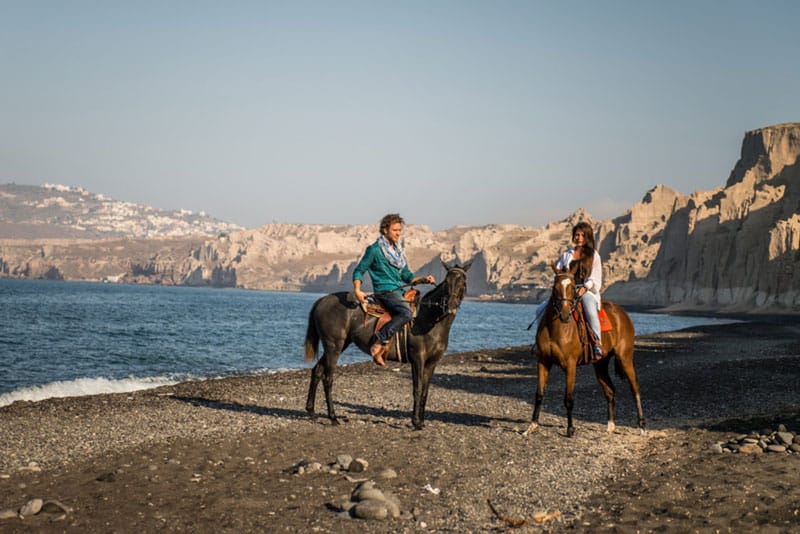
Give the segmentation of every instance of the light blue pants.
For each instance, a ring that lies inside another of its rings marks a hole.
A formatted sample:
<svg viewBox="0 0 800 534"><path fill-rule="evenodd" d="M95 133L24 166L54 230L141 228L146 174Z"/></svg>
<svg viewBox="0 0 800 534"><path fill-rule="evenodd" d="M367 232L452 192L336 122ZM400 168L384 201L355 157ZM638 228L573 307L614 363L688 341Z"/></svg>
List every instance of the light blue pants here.
<svg viewBox="0 0 800 534"><path fill-rule="evenodd" d="M599 318L599 312L600 306L599 301L595 294L588 291L580 298L583 305L585 317L596 337L598 341L601 341L601 330Z"/></svg>

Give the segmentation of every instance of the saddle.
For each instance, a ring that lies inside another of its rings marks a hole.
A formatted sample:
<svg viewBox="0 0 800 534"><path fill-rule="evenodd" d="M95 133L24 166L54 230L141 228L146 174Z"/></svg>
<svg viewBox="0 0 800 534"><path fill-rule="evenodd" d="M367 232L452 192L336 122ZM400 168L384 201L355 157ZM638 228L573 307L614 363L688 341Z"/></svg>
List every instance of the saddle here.
<svg viewBox="0 0 800 534"><path fill-rule="evenodd" d="M591 364L594 360L593 346L599 343L599 341L586 320L582 301L575 308L573 312L573 317L577 324L580 339L582 346L582 357L577 364ZM612 331L613 327L604 309L601 306L598 316L602 333Z"/></svg>
<svg viewBox="0 0 800 534"><path fill-rule="evenodd" d="M360 303L361 307L365 314L364 325L366 327L371 316L377 318L373 331L373 336L387 323L391 320L391 314L375 299L370 299L365 303ZM420 294L419 290L412 288L404 292L403 299L408 302L412 313L412 322L417 313L417 304L419 300ZM402 362L401 352L398 345L394 359ZM398 334L395 334L393 341L399 344Z"/></svg>

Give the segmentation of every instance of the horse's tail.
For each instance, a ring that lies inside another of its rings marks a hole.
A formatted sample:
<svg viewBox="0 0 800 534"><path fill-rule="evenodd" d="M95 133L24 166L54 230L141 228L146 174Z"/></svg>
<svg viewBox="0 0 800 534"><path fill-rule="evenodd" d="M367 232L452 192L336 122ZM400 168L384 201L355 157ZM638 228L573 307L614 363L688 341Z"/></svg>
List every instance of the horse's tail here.
<svg viewBox="0 0 800 534"><path fill-rule="evenodd" d="M307 363L315 360L317 354L319 343L319 335L314 318L315 311L318 303L315 303L310 312L304 346L305 352L304 358Z"/></svg>

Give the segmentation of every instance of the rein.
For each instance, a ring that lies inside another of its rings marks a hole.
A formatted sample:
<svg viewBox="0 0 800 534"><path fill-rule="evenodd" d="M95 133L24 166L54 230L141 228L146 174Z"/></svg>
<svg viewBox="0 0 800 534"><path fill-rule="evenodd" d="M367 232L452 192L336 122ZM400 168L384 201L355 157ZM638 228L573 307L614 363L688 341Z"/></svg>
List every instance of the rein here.
<svg viewBox="0 0 800 534"><path fill-rule="evenodd" d="M577 295L577 290L576 292L576 296L572 298L561 297L557 295L555 287L559 282L559 278L566 278L570 280L574 283L574 275L567 273L563 273L558 275L554 283L554 287L550 301L555 313L562 322L567 322L569 318L576 311L577 305L580 299ZM565 318L561 311L562 304L565 302L569 303L569 308ZM575 284L576 290L584 284Z"/></svg>
<svg viewBox="0 0 800 534"><path fill-rule="evenodd" d="M367 294L368 297L373 296L386 294L402 289L414 287L414 286L427 284L429 282L422 281L414 282L400 285L391 289L378 292L375 292Z"/></svg>

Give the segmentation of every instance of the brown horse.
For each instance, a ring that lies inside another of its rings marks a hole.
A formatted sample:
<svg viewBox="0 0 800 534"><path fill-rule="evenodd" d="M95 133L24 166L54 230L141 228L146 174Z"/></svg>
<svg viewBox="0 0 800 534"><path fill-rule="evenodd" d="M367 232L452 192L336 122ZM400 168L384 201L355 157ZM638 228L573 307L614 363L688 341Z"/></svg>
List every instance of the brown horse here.
<svg viewBox="0 0 800 534"><path fill-rule="evenodd" d="M424 416L430 382L436 366L447 349L450 329L466 292L467 274L471 261L462 266L456 264L449 266L442 263L447 272L444 281L422 297L418 305L418 314L410 327L403 351L405 360L411 363L413 391L413 405L412 424L415 431L424 427ZM334 372L339 356L351 343L368 354L372 342L376 319L367 317L352 293L341 292L327 295L317 300L310 311L305 344L305 361L312 361L316 358L319 345L323 346L323 353L312 370L306 406L307 413L314 419L317 386L322 380L329 418L333 424L339 424L334 410L332 393ZM393 346L390 355L396 350Z"/></svg>
<svg viewBox="0 0 800 534"><path fill-rule="evenodd" d="M571 437L576 432L573 423L573 395L577 365L584 362L584 347L579 330L580 326L573 316L580 299L577 295L578 286L575 281L576 263L569 272L559 272L553 266L556 275L549 304L539 325L536 336L538 351L538 380L532 421L524 436L537 428L542 403L551 367L555 363L564 370L566 378L565 397L564 401L567 412L567 435ZM605 299L602 304L612 326L611 332L602 332L602 343L608 354L600 360L593 363L596 376L602 388L608 404L608 432L614 432L615 389L609 375L610 356L614 356L615 369L618 376L624 376L629 383L637 407L639 427L644 434L645 424L639 389L633 363L635 330L629 316L620 306Z"/></svg>

